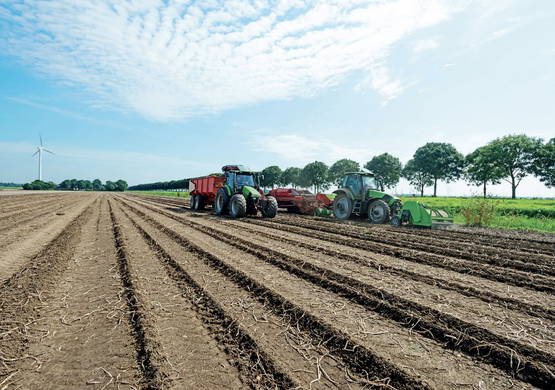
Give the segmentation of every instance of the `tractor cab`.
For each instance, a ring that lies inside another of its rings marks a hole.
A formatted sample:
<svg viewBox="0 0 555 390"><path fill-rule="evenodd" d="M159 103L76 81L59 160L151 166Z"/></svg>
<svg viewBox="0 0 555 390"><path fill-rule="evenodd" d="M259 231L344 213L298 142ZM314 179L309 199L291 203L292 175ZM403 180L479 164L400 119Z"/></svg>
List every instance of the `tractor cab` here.
<svg viewBox="0 0 555 390"><path fill-rule="evenodd" d="M233 193L240 192L242 191L243 187L259 188L259 179L257 174L249 170L244 166L240 165L227 165L221 168L226 179L226 184L229 186Z"/></svg>
<svg viewBox="0 0 555 390"><path fill-rule="evenodd" d="M341 183L341 187L350 189L352 192L355 198L364 199L368 193L368 190L372 190L377 189L376 182L373 173L356 172L351 173L346 173Z"/></svg>

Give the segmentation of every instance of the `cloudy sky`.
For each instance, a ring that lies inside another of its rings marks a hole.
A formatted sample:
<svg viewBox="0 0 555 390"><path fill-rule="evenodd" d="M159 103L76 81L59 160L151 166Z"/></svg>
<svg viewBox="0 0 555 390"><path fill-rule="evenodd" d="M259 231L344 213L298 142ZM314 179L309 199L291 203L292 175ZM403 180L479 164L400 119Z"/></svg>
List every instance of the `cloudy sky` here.
<svg viewBox="0 0 555 390"><path fill-rule="evenodd" d="M216 171L225 163L238 162L259 170L269 165L301 166L316 159L330 164L345 156L363 163L386 150L406 162L418 147L429 141L452 143L465 154L497 137L516 132L549 139L555 136L555 3L548 0L318 0L208 0L204 1L144 0L33 0L0 0L0 181L26 182L36 178L36 158L32 157L40 133L55 156L45 156L44 178L57 182L67 178L125 179L132 184L194 176ZM523 182L518 195L555 196L532 177ZM458 182L438 186L442 194L474 193L480 190ZM500 195L511 193L507 186L497 186L491 192ZM412 191L406 183L399 184L398 192Z"/></svg>

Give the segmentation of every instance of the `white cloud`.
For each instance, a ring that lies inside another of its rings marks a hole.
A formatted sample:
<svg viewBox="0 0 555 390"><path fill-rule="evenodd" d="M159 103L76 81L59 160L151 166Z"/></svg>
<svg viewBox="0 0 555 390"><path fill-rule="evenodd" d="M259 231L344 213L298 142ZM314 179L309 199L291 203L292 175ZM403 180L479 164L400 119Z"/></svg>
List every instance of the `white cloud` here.
<svg viewBox="0 0 555 390"><path fill-rule="evenodd" d="M439 47L439 43L438 39L433 38L435 39L429 39L419 40L414 43L412 48L414 53L416 54L421 52L430 50L435 49Z"/></svg>
<svg viewBox="0 0 555 390"><path fill-rule="evenodd" d="M371 146L351 146L347 145L343 142L340 144L332 140L323 138L311 138L295 134L282 134L280 135L257 135L252 146L255 151L274 154L279 158L302 167L306 164L315 160L323 161L329 165L340 159L345 158L352 159L361 163L367 161L369 157L376 153Z"/></svg>
<svg viewBox="0 0 555 390"><path fill-rule="evenodd" d="M84 91L93 104L106 108L136 112L153 120L172 121L262 101L313 95L323 88L335 85L353 71L371 72L371 86L388 101L404 91L400 81L391 79L383 65L393 44L415 31L446 20L459 9L460 2L441 0L400 0L382 1L360 0L275 0L270 2L233 0L204 1L150 0L79 1L67 0L28 2L5 0L0 5L0 44L5 54L16 56L45 75Z"/></svg>

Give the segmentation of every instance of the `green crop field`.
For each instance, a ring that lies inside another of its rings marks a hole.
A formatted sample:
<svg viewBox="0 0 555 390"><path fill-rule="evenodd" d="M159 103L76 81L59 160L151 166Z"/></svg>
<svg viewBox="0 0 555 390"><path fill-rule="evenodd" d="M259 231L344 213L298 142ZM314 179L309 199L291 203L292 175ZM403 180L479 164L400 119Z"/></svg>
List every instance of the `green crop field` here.
<svg viewBox="0 0 555 390"><path fill-rule="evenodd" d="M187 198L189 197L189 193L185 191L132 191L127 191L125 192L134 193L148 195L156 195L161 196L178 197Z"/></svg>
<svg viewBox="0 0 555 390"><path fill-rule="evenodd" d="M555 232L555 199L500 199L495 198L487 200L494 206L495 213L489 225L491 227L510 229L524 229L551 232ZM432 207L440 208L454 214L456 223L464 224L465 220L461 212L464 208L468 206L471 198L439 197L435 198L431 197L402 197L403 200L416 200Z"/></svg>

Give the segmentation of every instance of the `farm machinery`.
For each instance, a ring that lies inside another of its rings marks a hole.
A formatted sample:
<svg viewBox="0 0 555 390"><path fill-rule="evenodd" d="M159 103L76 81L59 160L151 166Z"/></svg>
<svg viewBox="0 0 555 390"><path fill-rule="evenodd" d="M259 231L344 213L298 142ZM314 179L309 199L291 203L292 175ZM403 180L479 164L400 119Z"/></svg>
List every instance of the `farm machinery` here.
<svg viewBox="0 0 555 390"><path fill-rule="evenodd" d="M224 215L228 214L235 218L243 217L246 215L255 215L260 211L263 217L272 218L276 216L278 205L276 199L271 196L265 196L260 189L259 181L260 175L256 172L251 171L240 165L226 165L222 168L223 174L215 174L190 180L189 191L191 196L190 205L190 209L195 210L201 210L208 206L212 205L217 215Z"/></svg>
<svg viewBox="0 0 555 390"><path fill-rule="evenodd" d="M275 197L280 208L286 208L288 212L301 214L312 215L327 216L331 215L330 207L333 202L323 193L313 194L307 190L291 188L279 188L270 190L269 195Z"/></svg>
<svg viewBox="0 0 555 390"><path fill-rule="evenodd" d="M414 226L430 227L453 222L453 217L445 211L429 207L419 202L413 201L408 201L404 203L398 198L378 190L373 173L354 172L345 174L342 180L341 187L334 192L336 196L333 202L333 213L336 218L344 220L358 216L367 218L371 223L382 224L390 221L394 225L399 226L403 224Z"/></svg>

